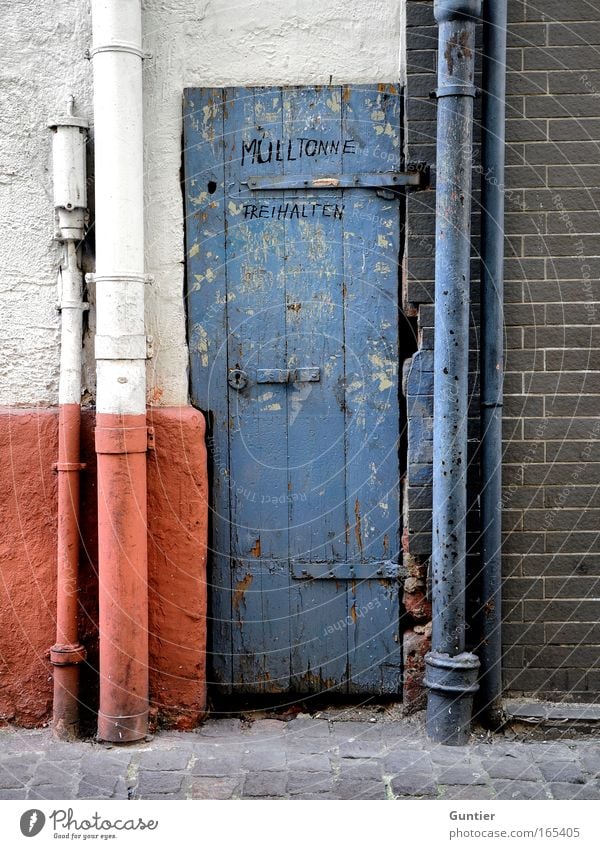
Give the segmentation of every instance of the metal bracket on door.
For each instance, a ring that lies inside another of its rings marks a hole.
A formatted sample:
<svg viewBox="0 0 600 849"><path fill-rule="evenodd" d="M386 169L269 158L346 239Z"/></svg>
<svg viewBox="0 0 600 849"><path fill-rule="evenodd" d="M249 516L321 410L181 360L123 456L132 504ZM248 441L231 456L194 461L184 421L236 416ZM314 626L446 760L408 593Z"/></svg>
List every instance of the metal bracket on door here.
<svg viewBox="0 0 600 849"><path fill-rule="evenodd" d="M308 368L286 369L258 369L256 373L256 383L284 383L307 382L320 382L320 368L316 367L306 367Z"/></svg>
<svg viewBox="0 0 600 849"><path fill-rule="evenodd" d="M335 580L339 581L354 580L368 580L385 579L399 580L408 576L408 571L402 564L389 560L387 561L378 561L367 563L309 563L293 562L292 567L292 577L297 580Z"/></svg>
<svg viewBox="0 0 600 849"><path fill-rule="evenodd" d="M252 176L244 183L253 191L312 190L350 189L355 188L376 189L378 194L390 193L394 194L405 187L420 189L426 188L429 183L429 167L426 163L420 162L409 166L409 170L402 172L393 171L373 173L353 174L341 174L333 176L310 177L301 175L259 176Z"/></svg>

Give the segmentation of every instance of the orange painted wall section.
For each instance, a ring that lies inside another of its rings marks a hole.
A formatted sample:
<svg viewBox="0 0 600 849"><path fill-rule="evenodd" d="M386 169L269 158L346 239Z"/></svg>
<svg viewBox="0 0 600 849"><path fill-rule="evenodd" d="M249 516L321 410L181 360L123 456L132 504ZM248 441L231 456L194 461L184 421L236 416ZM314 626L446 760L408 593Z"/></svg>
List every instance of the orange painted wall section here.
<svg viewBox="0 0 600 849"><path fill-rule="evenodd" d="M207 483L204 417L191 407L149 408L147 424L155 430L155 450L148 453L149 634L151 711L154 721L182 728L194 727L206 711L206 607ZM51 468L57 457L58 409L12 409L0 411L0 719L25 726L41 725L51 720L52 670L47 653L55 638L56 588L56 476ZM93 431L95 415L85 410L82 423L82 461L88 464L81 481L80 633L89 655L81 671L82 723L92 732L98 703L98 682L96 481Z"/></svg>

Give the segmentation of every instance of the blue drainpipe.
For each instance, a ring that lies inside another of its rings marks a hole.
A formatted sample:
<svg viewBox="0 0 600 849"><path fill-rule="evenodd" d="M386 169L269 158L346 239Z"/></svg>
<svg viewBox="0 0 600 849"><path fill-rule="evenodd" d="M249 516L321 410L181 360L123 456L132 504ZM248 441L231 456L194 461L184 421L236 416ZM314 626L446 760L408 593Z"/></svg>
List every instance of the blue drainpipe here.
<svg viewBox="0 0 600 849"><path fill-rule="evenodd" d="M468 374L469 338L470 237L472 166L472 140L476 22L481 13L481 0L434 0L434 15L439 26L437 112L434 388L432 585L433 614L431 651L427 654L425 683L428 689L427 732L434 741L452 745L462 745L467 742L470 729L473 695L477 690L478 658L465 650Z"/></svg>
<svg viewBox="0 0 600 849"><path fill-rule="evenodd" d="M482 103L481 254L481 332L480 359L481 391L480 408L480 457L481 479L480 511L481 533L481 586L480 645L481 671L479 701L481 717L488 727L497 728L503 724L501 665L501 532L502 399L503 395L503 296L505 116L507 16L507 0L485 2L483 18Z"/></svg>

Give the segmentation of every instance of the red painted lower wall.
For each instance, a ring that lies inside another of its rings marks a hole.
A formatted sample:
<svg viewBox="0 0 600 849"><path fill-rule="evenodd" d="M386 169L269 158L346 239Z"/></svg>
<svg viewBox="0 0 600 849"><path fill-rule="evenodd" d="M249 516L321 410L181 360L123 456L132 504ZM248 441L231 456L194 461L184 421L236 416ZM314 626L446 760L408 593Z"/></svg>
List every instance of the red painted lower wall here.
<svg viewBox="0 0 600 849"><path fill-rule="evenodd" d="M204 417L191 407L150 408L147 424L155 430L156 449L148 453L148 497L150 681L152 715L159 723L184 728L194 727L206 711L206 602L207 484ZM0 412L0 719L30 727L50 721L53 672L46 653L55 640L56 578L56 477L51 468L57 457L58 409L5 409ZM82 476L80 587L80 635L89 655L81 674L82 721L93 731L98 692L96 479L93 431L95 412L84 411L82 426L82 461L88 464Z"/></svg>

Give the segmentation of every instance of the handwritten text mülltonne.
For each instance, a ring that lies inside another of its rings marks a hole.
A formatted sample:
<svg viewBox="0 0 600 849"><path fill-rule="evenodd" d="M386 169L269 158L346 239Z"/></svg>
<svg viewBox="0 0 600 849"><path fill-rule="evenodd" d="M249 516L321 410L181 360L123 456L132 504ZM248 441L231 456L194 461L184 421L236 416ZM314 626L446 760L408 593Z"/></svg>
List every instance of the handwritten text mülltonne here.
<svg viewBox="0 0 600 849"><path fill-rule="evenodd" d="M241 163L242 167L248 160L248 164L266 164L272 162L296 161L308 157L327 157L342 154L357 154L356 143L354 139L338 140L297 137L285 140L279 139L274 140L260 139L254 139L242 142L242 152Z"/></svg>

